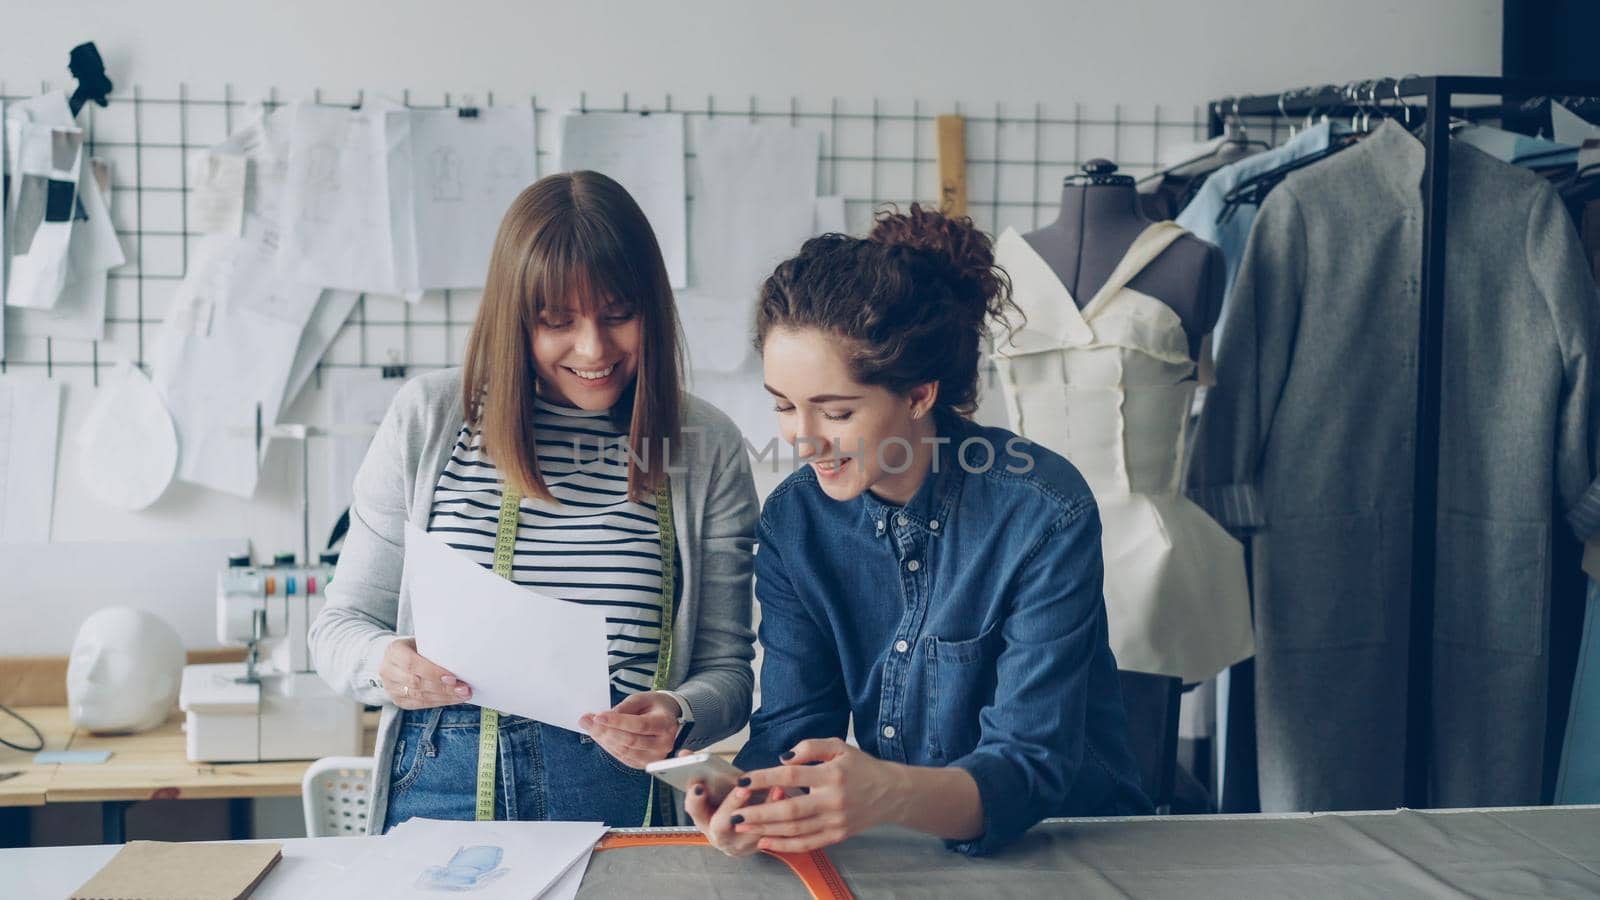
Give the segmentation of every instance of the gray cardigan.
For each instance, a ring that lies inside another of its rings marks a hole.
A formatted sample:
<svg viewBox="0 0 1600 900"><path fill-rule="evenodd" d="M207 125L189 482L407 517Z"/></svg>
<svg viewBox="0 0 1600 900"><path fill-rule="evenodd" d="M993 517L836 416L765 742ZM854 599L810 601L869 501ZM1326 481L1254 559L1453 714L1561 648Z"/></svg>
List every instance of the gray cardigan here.
<svg viewBox="0 0 1600 900"><path fill-rule="evenodd" d="M1213 387L1201 416L1189 482L1191 492L1223 525L1253 536L1257 733L1262 811L1393 808L1403 803L1410 580L1424 148L1392 120L1354 147L1287 177L1267 198L1254 225L1228 306ZM1600 358L1600 303L1572 222L1548 181L1452 140L1447 228L1434 646L1432 805L1462 807L1536 805L1541 797L1553 525L1589 542L1600 529Z"/></svg>
<svg viewBox="0 0 1600 900"><path fill-rule="evenodd" d="M311 625L310 643L317 670L333 688L363 703L382 706L368 831L381 830L399 717L377 677L384 651L395 636L412 633L408 585L403 569L405 524L426 529L435 486L463 423L460 368L420 375L401 389L374 438L355 480L350 526L324 608ZM702 748L741 729L749 717L753 687L752 558L758 502L742 435L728 417L700 399L685 394L683 438L669 473L679 550L681 591L674 618L675 644L667 685L687 700L696 721L687 746Z"/></svg>

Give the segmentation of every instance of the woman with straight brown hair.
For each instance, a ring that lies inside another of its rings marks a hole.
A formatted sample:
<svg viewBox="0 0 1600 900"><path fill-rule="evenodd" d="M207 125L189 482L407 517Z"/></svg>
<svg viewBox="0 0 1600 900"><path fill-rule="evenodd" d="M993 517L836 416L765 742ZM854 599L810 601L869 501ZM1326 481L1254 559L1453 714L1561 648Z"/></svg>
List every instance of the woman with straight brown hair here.
<svg viewBox="0 0 1600 900"><path fill-rule="evenodd" d="M500 226L463 368L421 375L400 390L355 479L350 532L311 640L319 672L336 688L363 702L383 705L368 829L379 833L412 816L471 820L492 796L494 818L586 820L624 827L666 821L677 805L655 795L643 767L682 746L703 747L742 728L749 715L752 689L751 572L757 499L741 434L725 415L682 390L678 319L659 246L640 208L618 183L596 172L574 172L542 178L516 198ZM472 705L472 686L418 654L412 637L409 595L403 574L406 523L434 534L474 561L543 595L605 609L613 707L584 716L582 733Z"/></svg>

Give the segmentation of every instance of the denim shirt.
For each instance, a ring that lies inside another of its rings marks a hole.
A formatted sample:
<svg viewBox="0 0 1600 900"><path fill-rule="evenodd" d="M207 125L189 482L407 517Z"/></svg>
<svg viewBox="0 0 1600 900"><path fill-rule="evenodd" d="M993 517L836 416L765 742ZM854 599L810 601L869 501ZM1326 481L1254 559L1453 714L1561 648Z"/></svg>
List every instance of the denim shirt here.
<svg viewBox="0 0 1600 900"><path fill-rule="evenodd" d="M755 586L762 617L761 707L751 720L751 738L736 761L746 770L777 765L779 755L805 739L843 737L852 715L860 748L878 758L917 766L958 766L972 773L982 798L985 831L978 839L948 845L973 856L995 850L1049 816L1141 814L1150 811L1129 746L1115 660L1108 644L1099 518L1091 491L1065 458L1006 431L960 421L945 422L935 470L905 508L888 506L868 493L844 503L826 497L809 466L788 477L770 496L759 520Z"/></svg>

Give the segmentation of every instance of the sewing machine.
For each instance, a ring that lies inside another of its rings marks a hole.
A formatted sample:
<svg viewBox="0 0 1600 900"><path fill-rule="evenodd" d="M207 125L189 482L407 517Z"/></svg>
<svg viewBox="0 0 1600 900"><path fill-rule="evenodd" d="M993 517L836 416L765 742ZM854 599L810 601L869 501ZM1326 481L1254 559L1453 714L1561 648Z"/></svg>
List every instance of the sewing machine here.
<svg viewBox="0 0 1600 900"><path fill-rule="evenodd" d="M317 565L299 566L293 554L280 554L271 565L255 566L248 555L231 557L217 579L217 637L225 644L247 646L249 655L244 663L185 666L178 702L186 714L187 756L191 761L242 762L309 759L362 753L361 706L335 692L313 671L308 639L309 625L323 604L322 592L333 575L332 556L325 555Z"/></svg>

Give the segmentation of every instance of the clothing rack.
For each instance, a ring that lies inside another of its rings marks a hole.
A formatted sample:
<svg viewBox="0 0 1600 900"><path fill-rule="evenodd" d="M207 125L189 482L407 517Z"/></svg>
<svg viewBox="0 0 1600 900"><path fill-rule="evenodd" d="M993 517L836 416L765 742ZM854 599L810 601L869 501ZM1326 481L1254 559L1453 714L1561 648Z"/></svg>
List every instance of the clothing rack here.
<svg viewBox="0 0 1600 900"><path fill-rule="evenodd" d="M1432 636L1434 619L1442 360L1448 202L1450 120L1502 118L1509 127L1526 122L1509 114L1532 98L1600 98L1600 81L1457 76L1410 76L1290 90L1276 95L1253 95L1214 100L1209 106L1209 133L1221 137L1228 117L1352 116L1404 112L1408 119L1420 112L1426 159L1422 184L1423 230L1414 478L1409 662L1404 801L1409 808L1429 807L1428 773L1431 754ZM1498 97L1500 104L1457 104L1457 98Z"/></svg>

